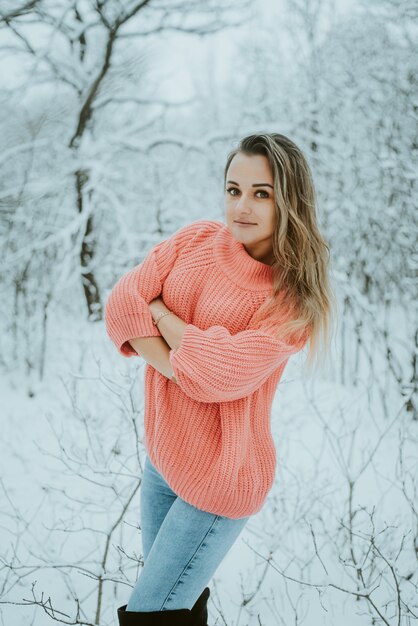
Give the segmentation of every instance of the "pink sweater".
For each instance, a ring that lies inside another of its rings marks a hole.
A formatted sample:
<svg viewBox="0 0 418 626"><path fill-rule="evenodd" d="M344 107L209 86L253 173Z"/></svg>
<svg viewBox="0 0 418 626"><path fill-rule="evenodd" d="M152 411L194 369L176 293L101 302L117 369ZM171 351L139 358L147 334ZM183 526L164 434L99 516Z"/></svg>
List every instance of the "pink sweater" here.
<svg viewBox="0 0 418 626"><path fill-rule="evenodd" d="M144 419L145 447L150 459L176 494L199 509L235 519L255 514L261 509L275 478L276 452L270 426L272 401L289 357L304 346L282 343L267 331L250 327L252 315L272 292L272 268L252 258L241 243L234 239L227 225L217 221L199 220L180 228L170 237L155 245L142 262L122 276L110 292L105 309L106 331L121 354L127 357L138 355L126 341L136 337L161 336L148 309L148 303L161 294L167 307L187 323L180 347L170 350L170 361L178 384L176 384L147 363L145 373L145 410Z"/></svg>

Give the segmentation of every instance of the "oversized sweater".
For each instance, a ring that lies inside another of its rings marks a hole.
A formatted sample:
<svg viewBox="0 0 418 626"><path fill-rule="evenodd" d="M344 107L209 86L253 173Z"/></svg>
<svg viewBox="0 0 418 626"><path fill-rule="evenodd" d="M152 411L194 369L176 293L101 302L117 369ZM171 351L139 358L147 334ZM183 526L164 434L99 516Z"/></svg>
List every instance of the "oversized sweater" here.
<svg viewBox="0 0 418 626"><path fill-rule="evenodd" d="M122 356L139 356L126 341L138 337L162 336L147 306L160 294L166 306L187 324L179 347L169 351L169 358L177 383L163 375L148 363L145 370L144 444L149 458L176 494L196 508L216 514L236 519L257 513L261 508L274 481L276 466L276 450L271 431L271 406L279 382L289 357L302 348L305 342L293 345L278 340L271 332L251 328L251 318L264 301L272 294L272 267L251 257L222 221L198 220L179 229L170 237L153 246L143 261L121 277L110 292L105 308L106 331Z"/></svg>

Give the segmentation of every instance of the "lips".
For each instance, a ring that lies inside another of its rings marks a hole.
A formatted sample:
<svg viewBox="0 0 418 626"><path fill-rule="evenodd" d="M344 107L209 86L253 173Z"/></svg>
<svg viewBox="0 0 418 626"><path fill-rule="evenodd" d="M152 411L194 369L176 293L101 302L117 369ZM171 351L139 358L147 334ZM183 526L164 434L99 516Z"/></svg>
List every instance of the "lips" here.
<svg viewBox="0 0 418 626"><path fill-rule="evenodd" d="M252 225L256 225L255 223L240 221L235 221L235 223L238 223Z"/></svg>

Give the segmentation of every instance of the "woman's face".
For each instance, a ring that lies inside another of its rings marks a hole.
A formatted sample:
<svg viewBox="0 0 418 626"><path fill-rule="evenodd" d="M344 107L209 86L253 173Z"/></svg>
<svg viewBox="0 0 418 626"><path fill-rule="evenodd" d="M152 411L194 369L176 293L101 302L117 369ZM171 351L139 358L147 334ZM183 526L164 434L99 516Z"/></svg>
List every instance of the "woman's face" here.
<svg viewBox="0 0 418 626"><path fill-rule="evenodd" d="M243 243L247 251L253 258L268 263L272 261L272 237L276 224L276 214L273 185L273 177L268 160L264 155L247 155L243 153L238 153L233 157L227 172L225 188L225 209L226 223L234 238ZM246 226L240 225L239 221L251 222L253 225Z"/></svg>

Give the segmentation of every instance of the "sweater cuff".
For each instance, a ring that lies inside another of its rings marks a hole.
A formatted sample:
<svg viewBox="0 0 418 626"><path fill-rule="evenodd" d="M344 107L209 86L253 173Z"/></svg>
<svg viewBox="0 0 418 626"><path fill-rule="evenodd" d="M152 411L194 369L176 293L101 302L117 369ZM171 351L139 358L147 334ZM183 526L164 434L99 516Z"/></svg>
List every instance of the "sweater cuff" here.
<svg viewBox="0 0 418 626"><path fill-rule="evenodd" d="M122 355L127 357L134 356L141 356L132 347L128 342L128 340L141 337L147 337L162 336L157 326L153 324L153 319L150 312L147 312L140 316L136 316L130 315L115 319L108 323L110 330L110 335L118 350Z"/></svg>
<svg viewBox="0 0 418 626"><path fill-rule="evenodd" d="M201 330L192 324L187 324L185 327L181 342L177 349L171 349L169 355L169 359L176 377L179 378L181 374L192 375L195 370L196 372L196 360L195 355L199 355L201 348Z"/></svg>

